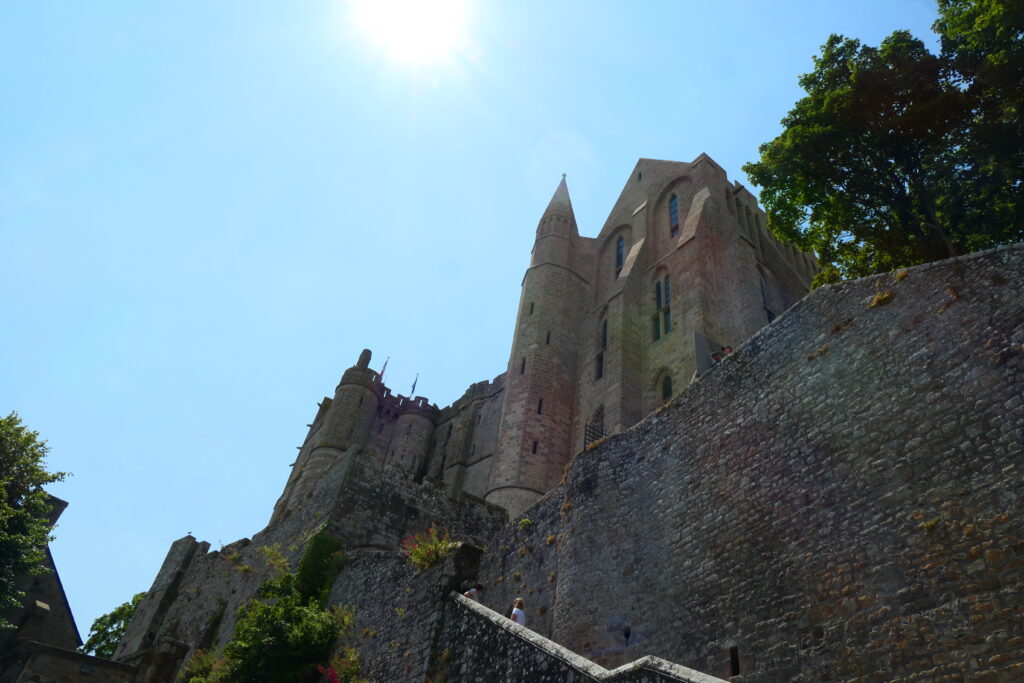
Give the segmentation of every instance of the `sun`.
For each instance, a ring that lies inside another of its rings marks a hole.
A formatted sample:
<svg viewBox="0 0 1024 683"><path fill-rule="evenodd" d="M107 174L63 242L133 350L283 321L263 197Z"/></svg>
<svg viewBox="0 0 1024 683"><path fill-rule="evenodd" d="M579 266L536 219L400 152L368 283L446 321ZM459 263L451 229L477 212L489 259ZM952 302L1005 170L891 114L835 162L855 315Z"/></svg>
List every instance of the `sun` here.
<svg viewBox="0 0 1024 683"><path fill-rule="evenodd" d="M427 66L450 61L458 52L463 43L467 14L467 0L351 0L353 28L367 39L381 48L395 61L408 66Z"/></svg>

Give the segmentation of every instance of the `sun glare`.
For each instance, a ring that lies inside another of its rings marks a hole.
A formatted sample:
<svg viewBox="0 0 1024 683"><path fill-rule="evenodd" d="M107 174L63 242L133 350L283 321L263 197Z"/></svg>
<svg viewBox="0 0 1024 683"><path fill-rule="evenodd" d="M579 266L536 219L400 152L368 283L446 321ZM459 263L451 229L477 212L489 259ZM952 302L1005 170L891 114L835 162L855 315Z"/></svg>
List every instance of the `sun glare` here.
<svg viewBox="0 0 1024 683"><path fill-rule="evenodd" d="M371 42L385 50L392 59L408 66L426 66L447 61L454 57L463 43L466 18L466 0L352 0L352 19L356 30Z"/></svg>

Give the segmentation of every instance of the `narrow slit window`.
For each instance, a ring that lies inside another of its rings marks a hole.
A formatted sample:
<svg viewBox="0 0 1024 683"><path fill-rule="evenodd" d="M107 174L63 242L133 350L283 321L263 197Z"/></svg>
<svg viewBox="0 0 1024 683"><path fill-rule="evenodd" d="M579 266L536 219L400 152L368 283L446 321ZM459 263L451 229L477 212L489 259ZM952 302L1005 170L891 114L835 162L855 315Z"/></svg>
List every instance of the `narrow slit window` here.
<svg viewBox="0 0 1024 683"><path fill-rule="evenodd" d="M534 302L530 302L529 307L529 315L532 315L534 312Z"/></svg>
<svg viewBox="0 0 1024 683"><path fill-rule="evenodd" d="M604 373L604 352L599 352L596 358L595 369L595 379L598 380L602 378Z"/></svg>
<svg viewBox="0 0 1024 683"><path fill-rule="evenodd" d="M666 374L663 378L661 384L662 402L666 401L670 399L672 395L672 383L671 376Z"/></svg>
<svg viewBox="0 0 1024 683"><path fill-rule="evenodd" d="M616 242L615 253L615 276L618 277L623 266L624 260L624 237L619 236Z"/></svg>
<svg viewBox="0 0 1024 683"><path fill-rule="evenodd" d="M538 443L537 441L533 441L532 446L532 453L536 454L537 452L538 447Z"/></svg>
<svg viewBox="0 0 1024 683"><path fill-rule="evenodd" d="M730 648L730 676L736 676L740 674L740 665L737 645Z"/></svg>
<svg viewBox="0 0 1024 683"><path fill-rule="evenodd" d="M542 414L543 406L543 399L539 399L537 407L537 414Z"/></svg>
<svg viewBox="0 0 1024 683"><path fill-rule="evenodd" d="M550 344L551 334L551 333L549 330L546 335L546 339L545 344Z"/></svg>
<svg viewBox="0 0 1024 683"><path fill-rule="evenodd" d="M655 309L652 318L652 337L654 341L659 340L663 334L668 334L672 329L671 312L670 308L671 300L671 291L670 278L667 274L655 281Z"/></svg>
<svg viewBox="0 0 1024 683"><path fill-rule="evenodd" d="M524 356L521 360L520 371L520 375L523 375L525 372L526 363L526 359Z"/></svg>
<svg viewBox="0 0 1024 683"><path fill-rule="evenodd" d="M607 349L608 331L608 327L607 320L602 321L601 344L601 349Z"/></svg>
<svg viewBox="0 0 1024 683"><path fill-rule="evenodd" d="M670 197L669 204L670 236L674 237L678 236L680 228L679 221L678 198L674 194Z"/></svg>

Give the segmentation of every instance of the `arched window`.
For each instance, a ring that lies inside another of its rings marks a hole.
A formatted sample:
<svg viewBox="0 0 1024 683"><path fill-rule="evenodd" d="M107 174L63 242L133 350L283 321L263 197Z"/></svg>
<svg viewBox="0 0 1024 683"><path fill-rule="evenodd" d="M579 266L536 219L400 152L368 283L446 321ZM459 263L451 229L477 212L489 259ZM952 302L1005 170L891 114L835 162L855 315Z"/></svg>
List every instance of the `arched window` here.
<svg viewBox="0 0 1024 683"><path fill-rule="evenodd" d="M663 378L661 383L661 387L662 401L666 401L670 399L672 395L672 384L671 375L665 374Z"/></svg>
<svg viewBox="0 0 1024 683"><path fill-rule="evenodd" d="M672 328L671 313L670 309L671 299L670 276L666 274L655 282L655 309L652 319L652 335L654 341L660 340L661 336L670 332Z"/></svg>
<svg viewBox="0 0 1024 683"><path fill-rule="evenodd" d="M616 242L615 253L615 276L618 277L621 271L624 261L624 236L619 236Z"/></svg>
<svg viewBox="0 0 1024 683"><path fill-rule="evenodd" d="M680 229L679 220L678 201L677 196L674 194L670 196L669 205L670 236L674 237L678 236Z"/></svg>

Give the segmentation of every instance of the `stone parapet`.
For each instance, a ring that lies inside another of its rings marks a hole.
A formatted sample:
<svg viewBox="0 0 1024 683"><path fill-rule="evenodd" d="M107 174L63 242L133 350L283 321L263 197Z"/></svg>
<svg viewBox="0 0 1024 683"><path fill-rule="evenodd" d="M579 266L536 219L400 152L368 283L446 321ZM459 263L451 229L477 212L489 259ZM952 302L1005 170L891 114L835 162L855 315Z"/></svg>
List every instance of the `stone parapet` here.
<svg viewBox="0 0 1024 683"><path fill-rule="evenodd" d="M536 633L529 628L515 623L484 606L457 593L451 593L445 612L445 622L439 646L442 650L440 671L452 680L512 680L536 683L560 683L566 681L600 681L610 683L652 683L663 681L682 683L725 683L724 680L651 656L609 670Z"/></svg>

